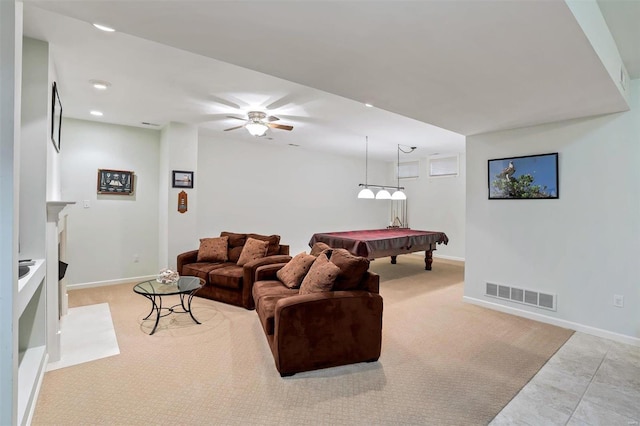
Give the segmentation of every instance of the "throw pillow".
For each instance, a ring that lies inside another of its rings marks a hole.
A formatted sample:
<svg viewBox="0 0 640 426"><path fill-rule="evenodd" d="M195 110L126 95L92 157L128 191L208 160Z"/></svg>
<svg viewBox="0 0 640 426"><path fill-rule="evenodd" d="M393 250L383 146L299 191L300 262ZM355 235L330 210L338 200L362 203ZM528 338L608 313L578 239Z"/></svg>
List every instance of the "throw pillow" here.
<svg viewBox="0 0 640 426"><path fill-rule="evenodd" d="M197 257L197 262L226 262L227 260L228 237L207 238L200 239L200 245Z"/></svg>
<svg viewBox="0 0 640 426"><path fill-rule="evenodd" d="M302 282L299 292L299 294L307 294L317 292L331 291L335 281L340 271L339 267L329 261L325 254L320 254L316 259Z"/></svg>
<svg viewBox="0 0 640 426"><path fill-rule="evenodd" d="M314 256L317 256L321 253L326 250L331 250L331 247L325 243L321 242L315 242L311 250L310 254Z"/></svg>
<svg viewBox="0 0 640 426"><path fill-rule="evenodd" d="M269 248L268 246L267 256L271 256L274 255L279 254L280 250L280 244L279 246L280 236L278 235L272 235L268 236L257 234L248 234L247 237L269 242Z"/></svg>
<svg viewBox="0 0 640 426"><path fill-rule="evenodd" d="M335 283L334 290L352 290L357 289L364 274L368 269L370 264L369 260L363 257L355 256L345 249L334 249L331 258L331 262L338 266L341 271Z"/></svg>
<svg viewBox="0 0 640 426"><path fill-rule="evenodd" d="M298 288L312 265L316 259L316 257L308 254L305 251L297 255L293 258L285 265L277 271L276 276L283 284L289 288Z"/></svg>
<svg viewBox="0 0 640 426"><path fill-rule="evenodd" d="M236 265L242 266L247 263L251 261L265 257L266 255L269 243L268 241L263 241L252 238L248 238L243 248L239 258Z"/></svg>

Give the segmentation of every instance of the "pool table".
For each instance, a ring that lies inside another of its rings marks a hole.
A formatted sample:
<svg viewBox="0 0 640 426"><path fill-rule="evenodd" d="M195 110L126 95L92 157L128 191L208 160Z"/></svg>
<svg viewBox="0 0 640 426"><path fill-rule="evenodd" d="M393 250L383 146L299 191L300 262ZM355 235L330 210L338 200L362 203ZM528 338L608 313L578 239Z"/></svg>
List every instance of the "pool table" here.
<svg viewBox="0 0 640 426"><path fill-rule="evenodd" d="M390 256L392 265L396 263L397 255L421 251L425 251L425 270L432 270L432 253L436 248L436 244L448 244L448 237L442 232L414 230L407 228L390 228L382 229L334 232L318 233L314 234L309 242L310 248L317 242L322 242L333 248L343 248L355 255L372 259Z"/></svg>

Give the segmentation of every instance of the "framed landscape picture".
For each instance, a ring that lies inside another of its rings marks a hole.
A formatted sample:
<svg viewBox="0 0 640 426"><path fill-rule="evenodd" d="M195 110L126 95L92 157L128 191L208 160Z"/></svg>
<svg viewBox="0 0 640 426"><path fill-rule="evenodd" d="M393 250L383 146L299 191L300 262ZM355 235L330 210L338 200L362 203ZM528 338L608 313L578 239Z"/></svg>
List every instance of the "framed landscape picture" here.
<svg viewBox="0 0 640 426"><path fill-rule="evenodd" d="M558 153L547 154L512 157L488 160L488 199L559 199L558 160Z"/></svg>
<svg viewBox="0 0 640 426"><path fill-rule="evenodd" d="M133 193L134 183L134 172L130 171L126 171L109 169L98 169L97 194L131 195Z"/></svg>
<svg viewBox="0 0 640 426"><path fill-rule="evenodd" d="M180 171L174 170L172 173L172 188L194 188L194 172L190 171Z"/></svg>

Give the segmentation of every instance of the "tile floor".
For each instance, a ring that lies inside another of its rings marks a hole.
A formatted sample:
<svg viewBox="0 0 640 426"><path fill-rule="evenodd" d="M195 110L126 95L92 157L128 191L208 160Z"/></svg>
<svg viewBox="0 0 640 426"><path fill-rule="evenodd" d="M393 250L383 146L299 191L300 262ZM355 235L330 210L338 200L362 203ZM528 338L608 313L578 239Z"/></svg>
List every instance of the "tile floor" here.
<svg viewBox="0 0 640 426"><path fill-rule="evenodd" d="M576 332L567 342L497 416L489 425L495 426L510 425L585 425L621 426L640 425L640 347L628 345L582 333Z"/></svg>
<svg viewBox="0 0 640 426"><path fill-rule="evenodd" d="M99 304L70 308L61 321L61 357L59 361L51 362L47 365L47 372L110 356L116 355L120 353L108 303Z"/></svg>

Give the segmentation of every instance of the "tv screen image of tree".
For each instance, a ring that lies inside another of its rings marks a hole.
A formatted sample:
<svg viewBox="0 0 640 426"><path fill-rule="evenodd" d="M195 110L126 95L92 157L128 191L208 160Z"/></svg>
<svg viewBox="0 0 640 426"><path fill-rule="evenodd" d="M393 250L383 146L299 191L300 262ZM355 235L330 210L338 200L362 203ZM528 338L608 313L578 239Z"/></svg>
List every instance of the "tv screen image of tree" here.
<svg viewBox="0 0 640 426"><path fill-rule="evenodd" d="M489 160L488 164L489 186L489 199L554 199L559 197L558 184L558 153L536 155Z"/></svg>

